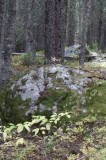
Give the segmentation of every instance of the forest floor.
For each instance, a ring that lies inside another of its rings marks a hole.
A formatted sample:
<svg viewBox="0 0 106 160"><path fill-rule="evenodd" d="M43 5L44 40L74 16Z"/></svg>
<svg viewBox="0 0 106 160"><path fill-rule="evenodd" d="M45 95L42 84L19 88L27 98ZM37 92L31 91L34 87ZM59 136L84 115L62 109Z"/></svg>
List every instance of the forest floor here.
<svg viewBox="0 0 106 160"><path fill-rule="evenodd" d="M99 87L100 92L99 93L101 98L98 101L98 97L94 97L95 104L91 105L91 107L97 106L98 107L94 114L94 112L92 112L87 114L84 118L79 115L80 119L77 118L77 116L75 121L71 122L72 127L70 131L58 133L58 130L55 135L39 136L33 136L30 134L24 134L21 136L25 139L25 143L18 146L16 144L17 140L20 136L19 134L19 137L15 137L11 140L9 140L5 142L4 143L2 139L0 139L0 160L106 160L106 108L105 110L106 104L106 88L106 71L105 73L106 66L106 62L96 63L87 62L86 64L85 62L85 71L88 72L92 72L94 76L95 77L99 79L104 81L104 85ZM39 59L39 63L36 65L29 66L25 65L20 65L20 57L14 57L13 61L12 62L13 70L12 68L13 76L17 76L21 75L25 73L29 70L33 68L43 64L42 59ZM71 62L67 61L66 60L65 65L72 67L78 68L78 62ZM101 76L101 72L103 73Z"/></svg>

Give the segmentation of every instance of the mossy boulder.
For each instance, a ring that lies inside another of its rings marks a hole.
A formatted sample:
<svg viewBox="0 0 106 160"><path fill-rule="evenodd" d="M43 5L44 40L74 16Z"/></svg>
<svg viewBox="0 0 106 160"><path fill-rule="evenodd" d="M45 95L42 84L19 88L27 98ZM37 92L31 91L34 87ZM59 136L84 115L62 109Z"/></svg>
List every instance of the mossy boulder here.
<svg viewBox="0 0 106 160"><path fill-rule="evenodd" d="M0 117L2 122L9 123L11 122L16 123L22 122L30 119L32 115L44 115L49 116L55 112L71 111L72 107L79 106L85 103L85 99L83 95L83 87L88 80L85 73L82 71L74 69L69 68L62 65L52 65L50 66L46 66L37 68L34 70L32 70L27 74L20 78L12 84L3 89L0 93Z"/></svg>

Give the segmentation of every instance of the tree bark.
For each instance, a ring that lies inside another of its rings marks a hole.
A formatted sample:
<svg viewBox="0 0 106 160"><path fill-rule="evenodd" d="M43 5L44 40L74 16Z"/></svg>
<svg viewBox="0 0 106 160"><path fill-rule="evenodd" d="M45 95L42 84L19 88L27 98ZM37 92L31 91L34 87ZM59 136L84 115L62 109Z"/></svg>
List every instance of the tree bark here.
<svg viewBox="0 0 106 160"><path fill-rule="evenodd" d="M103 42L102 42L104 38L103 35L104 37L104 24L103 19L104 17L103 12L104 8L103 4L103 0L100 0L99 3L99 25L98 34L99 32L98 37L98 47L99 49L103 49Z"/></svg>
<svg viewBox="0 0 106 160"><path fill-rule="evenodd" d="M0 0L0 88L1 90L3 81L2 76L2 69L4 65L3 49L4 35L4 31L5 17L5 12L4 14L5 8L5 1L4 0Z"/></svg>
<svg viewBox="0 0 106 160"><path fill-rule="evenodd" d="M63 21L63 1L61 0L46 0L45 11L45 53L46 61L50 62L61 63L63 62L64 48L64 30L62 25Z"/></svg>
<svg viewBox="0 0 106 160"><path fill-rule="evenodd" d="M33 32L33 18L34 4L35 0L32 0L27 2L28 3L27 14L27 20L26 35L26 53L35 54L35 42Z"/></svg>
<svg viewBox="0 0 106 160"><path fill-rule="evenodd" d="M1 69L0 78L0 88L1 88L9 81L10 77L11 65L11 61L12 51L14 47L14 25L15 19L16 5L16 1L14 0L9 0L7 3L5 0L4 6L6 2L7 12L6 11L7 15L7 19L6 21L5 34L3 44L3 53L2 55L3 63L0 69ZM5 15L4 18L5 20Z"/></svg>
<svg viewBox="0 0 106 160"><path fill-rule="evenodd" d="M89 21L91 8L91 0L83 0L83 18L82 16L83 20L82 28L81 41L81 47L79 59L79 64L81 69L84 69L84 63L85 57L84 53L85 55L85 50L87 39L87 34Z"/></svg>
<svg viewBox="0 0 106 160"><path fill-rule="evenodd" d="M75 35L76 22L75 18L76 6L76 0L72 1L74 0L68 0L67 13L67 22L66 37L66 44L68 47L74 45Z"/></svg>

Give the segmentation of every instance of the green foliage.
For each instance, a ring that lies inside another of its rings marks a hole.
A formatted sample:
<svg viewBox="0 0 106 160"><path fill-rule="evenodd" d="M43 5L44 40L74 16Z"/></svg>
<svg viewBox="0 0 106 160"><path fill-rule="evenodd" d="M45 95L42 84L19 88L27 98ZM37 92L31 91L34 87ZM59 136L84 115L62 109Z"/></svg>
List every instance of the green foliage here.
<svg viewBox="0 0 106 160"><path fill-rule="evenodd" d="M25 66L29 66L35 64L36 64L36 59L35 55L29 54L25 54L21 56L21 64Z"/></svg>
<svg viewBox="0 0 106 160"><path fill-rule="evenodd" d="M79 100L78 94L71 91L65 88L64 89L64 85L62 89L62 86L61 89L55 90L57 89L48 89L48 90L43 92L41 97L40 97L36 103L37 106L39 106L39 104L42 104L47 107L46 113L43 112L42 114L44 115L48 115L48 117L52 114L51 107L52 106L54 106L56 104L58 112L58 113L64 111L69 111L71 110L73 106L77 105L77 100ZM54 82L55 84L58 82Z"/></svg>
<svg viewBox="0 0 106 160"><path fill-rule="evenodd" d="M87 90L86 94L85 97L86 95L87 105L86 103L87 108L90 113L100 115L104 115L105 117L106 113L106 106L105 108L106 104L106 82L103 83L99 85L96 85L93 87Z"/></svg>
<svg viewBox="0 0 106 160"><path fill-rule="evenodd" d="M60 125L63 129L65 127L66 129L66 126L64 126L66 122L66 119L70 119L71 118L70 113L71 112L64 112L66 113L54 114L49 118L51 119L48 119L44 116L33 116L32 121L30 122L19 123L20 124L15 125L11 123L10 123L8 127L3 126L5 127L2 128L1 126L1 133L3 133L3 138L5 142L8 138L12 138L12 134L12 133L16 133L19 134L25 132L25 131L34 133L34 135L36 135L41 134L39 135L51 134L49 133L53 134ZM64 118L65 116L65 120Z"/></svg>
<svg viewBox="0 0 106 160"><path fill-rule="evenodd" d="M37 57L35 56L37 55L27 54L23 54L20 58L21 64L25 66L37 65L41 65L42 63L42 59Z"/></svg>
<svg viewBox="0 0 106 160"><path fill-rule="evenodd" d="M29 133L33 138L33 136L38 137L38 135L42 137L43 136L42 142L45 147L43 149L44 155L50 155L50 153L53 157L52 152L57 156L57 160L62 158L58 157L59 156L65 154L68 160L75 160L81 158L92 160L104 160L106 151L105 146L106 148L106 140L105 142L106 134L106 128L105 126L106 122L106 118L94 115L94 116L90 114L86 115L85 118L80 119L80 120L76 119L76 121L72 122L74 121L70 118L75 115L71 112L66 112L64 113L54 114L48 119L44 116L33 116L32 121L28 122L24 122L22 125L21 123L16 125L12 124L9 124L9 127L5 127L1 126L0 133L6 136L3 136L5 141L10 140L10 138L17 137L16 139L16 143L15 145L17 148L21 146L25 148L24 151L23 155L26 155L28 148L28 143L24 138L24 133L28 135ZM22 159L21 155L22 156L21 152L16 155L18 159L19 156L21 160ZM74 151L74 145L77 145L78 149ZM39 145L41 146L41 139ZM33 151L33 147L31 150ZM37 154L35 151L35 155ZM80 143L81 140L81 145ZM64 147L65 144L65 149Z"/></svg>
<svg viewBox="0 0 106 160"><path fill-rule="evenodd" d="M94 52L98 52L98 44L96 43L92 43L91 46L88 46L88 49Z"/></svg>
<svg viewBox="0 0 106 160"><path fill-rule="evenodd" d="M17 146L22 145L26 145L26 140L25 142L24 138L21 138L17 140L16 145Z"/></svg>
<svg viewBox="0 0 106 160"><path fill-rule="evenodd" d="M19 55L20 56L16 55L18 56L13 56L12 59L12 66L16 66L21 65L21 56Z"/></svg>
<svg viewBox="0 0 106 160"><path fill-rule="evenodd" d="M0 92L0 118L2 123L12 123L10 122L14 123L12 122L16 123L23 122L29 118L25 116L25 114L28 109L29 104L30 100L29 99L25 101L22 101L21 97L19 96L15 96L14 91L11 90L7 87L5 88L1 91Z"/></svg>

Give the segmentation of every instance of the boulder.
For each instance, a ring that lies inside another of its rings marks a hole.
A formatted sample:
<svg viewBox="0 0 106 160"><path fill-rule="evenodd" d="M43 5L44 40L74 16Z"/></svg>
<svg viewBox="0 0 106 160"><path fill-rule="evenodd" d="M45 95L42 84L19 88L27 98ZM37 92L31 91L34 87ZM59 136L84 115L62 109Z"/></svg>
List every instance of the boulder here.
<svg viewBox="0 0 106 160"><path fill-rule="evenodd" d="M65 48L64 57L67 58L71 58L79 55L81 45L77 44L79 45L74 45L70 47L69 46L66 50Z"/></svg>
<svg viewBox="0 0 106 160"><path fill-rule="evenodd" d="M79 57L81 45L77 44L78 45L74 45L72 46L67 48L64 53L64 57L67 59L71 59L78 58ZM101 57L98 53L90 51L86 45L85 54L85 60L87 61L91 61L99 58L100 60L101 58Z"/></svg>
<svg viewBox="0 0 106 160"><path fill-rule="evenodd" d="M52 114L56 112L69 111L70 111L72 107L77 105L79 104L84 105L86 101L84 96L83 93L83 89L87 84L87 82L91 81L87 77L85 72L77 69L73 69L57 64L59 65L55 65L40 67L34 70L32 70L27 74L20 78L12 84L5 88L0 92L0 117L2 122L11 122L16 123L23 122L30 119L32 115L45 115L49 117Z"/></svg>

